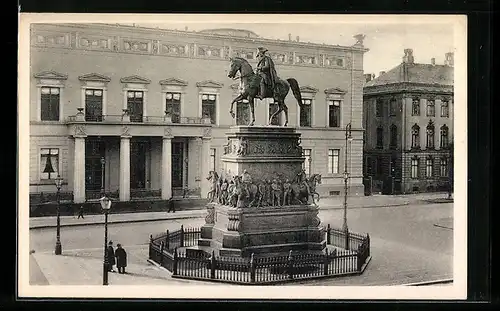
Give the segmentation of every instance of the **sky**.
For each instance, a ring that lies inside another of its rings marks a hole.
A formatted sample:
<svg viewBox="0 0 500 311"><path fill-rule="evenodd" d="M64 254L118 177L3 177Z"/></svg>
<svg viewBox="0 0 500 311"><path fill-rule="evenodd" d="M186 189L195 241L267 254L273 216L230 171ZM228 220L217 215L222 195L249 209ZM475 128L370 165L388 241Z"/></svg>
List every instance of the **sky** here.
<svg viewBox="0 0 500 311"><path fill-rule="evenodd" d="M168 23L162 22L135 23L139 26L184 30L186 26L191 31L216 28L229 28L244 29L253 31L263 38L287 40L290 33L294 41L297 35L302 42L309 42L348 46L355 43L353 36L360 33L365 35L364 46L369 49L364 58L364 73L374 73L377 77L380 71L387 71L401 63L405 48L412 48L414 57L416 63L431 63L431 58L435 58L437 64L444 64L445 53L454 51L454 25L450 19L437 17L425 18L425 16L392 18L388 19L374 18L368 16L354 20L344 20L336 21L330 17L326 19L317 18L305 20L301 19L290 21L283 19L266 19L258 20L249 18L231 20L219 19L214 23L202 18L198 20L176 20Z"/></svg>

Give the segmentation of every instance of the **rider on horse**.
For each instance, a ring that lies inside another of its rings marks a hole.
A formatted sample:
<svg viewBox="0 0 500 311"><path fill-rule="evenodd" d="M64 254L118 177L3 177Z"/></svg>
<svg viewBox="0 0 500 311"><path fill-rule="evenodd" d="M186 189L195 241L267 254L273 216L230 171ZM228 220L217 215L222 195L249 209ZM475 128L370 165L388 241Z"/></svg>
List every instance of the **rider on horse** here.
<svg viewBox="0 0 500 311"><path fill-rule="evenodd" d="M307 176L305 172L305 170L301 170L298 174L297 177L298 183L303 185L306 187L308 195L312 195L310 187L307 180Z"/></svg>
<svg viewBox="0 0 500 311"><path fill-rule="evenodd" d="M269 50L259 46L257 56L258 61L257 68L257 74L261 75L260 88L260 93L259 95L260 99L264 99L267 93L267 89L271 90L271 96L274 96L275 87L277 79L277 74L274 63L271 57L265 54Z"/></svg>

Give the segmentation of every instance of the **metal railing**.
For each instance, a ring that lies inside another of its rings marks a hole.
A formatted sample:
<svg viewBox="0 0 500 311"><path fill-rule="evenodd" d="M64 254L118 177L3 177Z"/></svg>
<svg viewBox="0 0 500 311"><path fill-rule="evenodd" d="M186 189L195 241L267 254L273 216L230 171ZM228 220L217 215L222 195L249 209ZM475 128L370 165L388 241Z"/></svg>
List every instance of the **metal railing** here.
<svg viewBox="0 0 500 311"><path fill-rule="evenodd" d="M159 123L172 124L212 124L204 118L196 117L180 117L174 116L170 117L162 116L151 116L131 115L127 116L121 115L73 115L68 117L67 122L86 122L109 123L150 123L155 124Z"/></svg>
<svg viewBox="0 0 500 311"><path fill-rule="evenodd" d="M197 245L197 241L201 235L201 229L185 229L182 225L180 230L159 234L155 237L151 236L149 246L149 259L157 263L171 272L173 277L190 279L218 281L239 284L257 284L261 285L325 277L333 277L343 275L362 273L370 255L370 240L369 235L362 235L350 232L349 238L350 249L334 249L334 251L319 254L297 253L290 252L288 256L256 257L252 254L250 258L240 258L216 256L213 251L211 255L203 252L188 252L190 249L179 250L185 247ZM340 244L340 241L346 241L342 231L328 226L327 233L327 243L331 245Z"/></svg>

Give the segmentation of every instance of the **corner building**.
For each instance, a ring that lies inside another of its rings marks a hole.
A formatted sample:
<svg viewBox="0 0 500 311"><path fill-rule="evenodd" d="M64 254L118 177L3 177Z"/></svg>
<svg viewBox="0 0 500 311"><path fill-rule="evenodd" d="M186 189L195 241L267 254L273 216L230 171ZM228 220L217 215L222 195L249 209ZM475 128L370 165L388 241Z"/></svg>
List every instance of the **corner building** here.
<svg viewBox="0 0 500 311"><path fill-rule="evenodd" d="M436 64L434 57L430 63L415 63L412 49L405 49L402 63L387 72L382 72L374 80L372 74L367 74L364 89L364 110L363 117L366 130L364 149L364 173L367 177L366 181L371 184L373 191L387 194L441 191L447 190L448 184L452 175L453 110L453 53L446 53L444 64Z"/></svg>
<svg viewBox="0 0 500 311"><path fill-rule="evenodd" d="M289 126L296 127L301 134L305 160L304 167L308 173L321 173L323 183L317 189L322 196L342 194L345 138L345 126L351 121L353 141L348 161L351 177L351 194L362 194L362 122L363 54L368 50L360 43L347 47L291 41L265 39L250 31L231 29L219 29L195 32L102 24L35 24L31 30L30 137L30 195L55 192L54 180L59 174L64 180L62 191L78 203L98 198L101 190L122 201L144 198L167 199L171 197L206 197L209 187L206 178L211 170L221 170L220 160L226 140L225 135L231 125L247 125L249 109L247 103L237 103L235 120L229 114L230 102L238 93L239 82L227 78L230 56L244 57L256 68L255 54L258 46L265 46L275 61L278 75L283 78L295 77L299 83L306 108L301 112L291 91L286 99L289 110ZM256 125L266 125L268 117L276 108L271 100L256 101Z"/></svg>

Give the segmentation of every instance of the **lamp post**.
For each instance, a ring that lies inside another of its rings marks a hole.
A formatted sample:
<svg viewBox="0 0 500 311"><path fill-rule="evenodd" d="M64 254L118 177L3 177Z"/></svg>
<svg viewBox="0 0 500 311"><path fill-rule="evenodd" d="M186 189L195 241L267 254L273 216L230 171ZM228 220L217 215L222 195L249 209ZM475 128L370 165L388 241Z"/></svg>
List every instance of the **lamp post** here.
<svg viewBox="0 0 500 311"><path fill-rule="evenodd" d="M312 160L311 155L309 155L308 160L308 168L309 172L307 173L309 173L309 177L313 176L312 175L312 171L311 166Z"/></svg>
<svg viewBox="0 0 500 311"><path fill-rule="evenodd" d="M344 233L345 237L345 248L349 250L349 237L348 235L349 231L347 221L347 208L348 186L348 181L349 177L348 166L348 144L352 141L351 130L351 123L346 124L345 137L345 146L344 169L344 206L343 225L342 229Z"/></svg>
<svg viewBox="0 0 500 311"><path fill-rule="evenodd" d="M101 197L104 197L105 193L104 182L104 174L105 162L105 158L103 157L102 156L100 160L101 164Z"/></svg>
<svg viewBox="0 0 500 311"><path fill-rule="evenodd" d="M62 251L62 247L60 239L60 190L62 186L63 181L63 177L62 179L58 174L58 177L54 179L57 190L57 217L56 236L55 255L61 255Z"/></svg>
<svg viewBox="0 0 500 311"><path fill-rule="evenodd" d="M100 203L104 213L105 217L105 222L104 243L104 251L103 272L103 285L108 285L108 259L107 252L108 246L107 248L108 240L108 213L110 209L111 205L111 200L104 196L100 199Z"/></svg>

